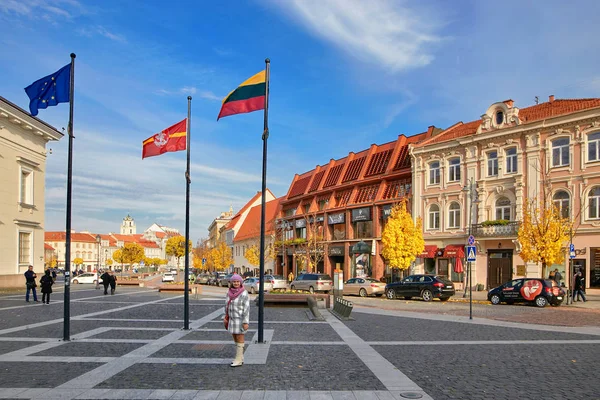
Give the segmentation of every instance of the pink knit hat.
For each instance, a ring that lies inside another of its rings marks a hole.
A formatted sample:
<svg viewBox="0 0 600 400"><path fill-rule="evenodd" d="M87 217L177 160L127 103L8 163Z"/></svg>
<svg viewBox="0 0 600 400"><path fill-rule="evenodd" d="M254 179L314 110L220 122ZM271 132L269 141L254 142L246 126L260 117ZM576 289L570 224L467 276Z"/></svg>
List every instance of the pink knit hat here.
<svg viewBox="0 0 600 400"><path fill-rule="evenodd" d="M229 281L231 282L236 281L243 282L243 278L239 275L238 274L234 274L230 277Z"/></svg>

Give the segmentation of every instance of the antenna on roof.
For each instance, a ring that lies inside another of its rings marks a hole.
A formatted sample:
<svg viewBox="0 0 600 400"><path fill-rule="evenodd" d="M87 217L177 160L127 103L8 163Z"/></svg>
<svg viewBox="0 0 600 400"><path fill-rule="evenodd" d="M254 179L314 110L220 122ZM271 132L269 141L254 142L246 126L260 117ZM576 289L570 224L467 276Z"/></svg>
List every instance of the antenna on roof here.
<svg viewBox="0 0 600 400"><path fill-rule="evenodd" d="M535 96L535 104L538 105L539 103L539 97L537 96Z"/></svg>

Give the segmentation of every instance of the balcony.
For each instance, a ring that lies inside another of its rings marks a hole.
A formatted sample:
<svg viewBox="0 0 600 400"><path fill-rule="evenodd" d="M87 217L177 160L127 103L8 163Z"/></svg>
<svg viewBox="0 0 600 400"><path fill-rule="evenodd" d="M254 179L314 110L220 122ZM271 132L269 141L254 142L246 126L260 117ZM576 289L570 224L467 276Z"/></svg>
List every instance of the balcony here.
<svg viewBox="0 0 600 400"><path fill-rule="evenodd" d="M516 221L487 221L481 224L477 224L472 226L472 232L475 237L480 238L487 238L510 237L516 237L520 222Z"/></svg>

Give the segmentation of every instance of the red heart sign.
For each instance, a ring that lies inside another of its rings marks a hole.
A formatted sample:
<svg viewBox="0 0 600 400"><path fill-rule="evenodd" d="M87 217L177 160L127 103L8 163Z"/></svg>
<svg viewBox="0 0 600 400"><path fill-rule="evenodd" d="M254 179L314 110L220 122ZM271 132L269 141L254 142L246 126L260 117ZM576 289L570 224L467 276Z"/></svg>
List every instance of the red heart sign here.
<svg viewBox="0 0 600 400"><path fill-rule="evenodd" d="M526 300L531 301L535 299L542 291L542 283L538 280L529 280L524 282L523 286L520 291L522 295Z"/></svg>

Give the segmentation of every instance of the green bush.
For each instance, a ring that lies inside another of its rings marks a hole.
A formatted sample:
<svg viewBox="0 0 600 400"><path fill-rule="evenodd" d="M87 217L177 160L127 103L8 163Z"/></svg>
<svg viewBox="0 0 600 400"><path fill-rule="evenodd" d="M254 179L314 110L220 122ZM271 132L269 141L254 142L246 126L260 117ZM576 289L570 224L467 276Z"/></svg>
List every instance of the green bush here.
<svg viewBox="0 0 600 400"><path fill-rule="evenodd" d="M485 221L480 225L485 226L504 226L509 224L511 222L507 220L487 220L489 221Z"/></svg>

